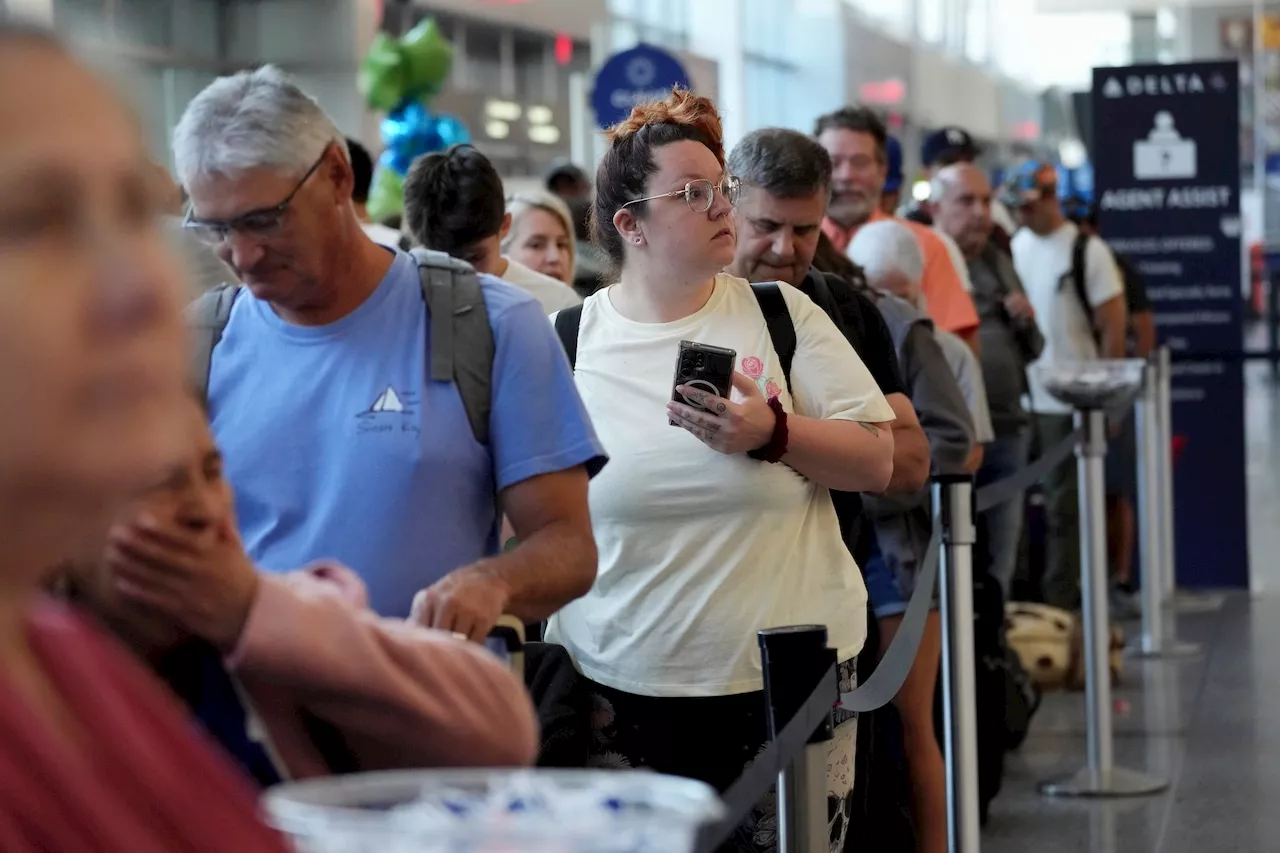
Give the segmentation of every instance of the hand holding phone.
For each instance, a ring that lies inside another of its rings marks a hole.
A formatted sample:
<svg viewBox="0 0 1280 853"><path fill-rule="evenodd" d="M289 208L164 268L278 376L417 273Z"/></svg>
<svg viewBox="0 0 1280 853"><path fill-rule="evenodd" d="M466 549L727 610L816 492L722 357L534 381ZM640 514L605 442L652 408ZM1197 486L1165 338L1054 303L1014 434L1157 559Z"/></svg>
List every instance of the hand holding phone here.
<svg viewBox="0 0 1280 853"><path fill-rule="evenodd" d="M671 400L705 411L705 407L685 397L677 389L680 385L700 389L728 400L732 387L732 380L737 354L735 350L689 341L680 341ZM669 425L680 426L675 421L669 418Z"/></svg>

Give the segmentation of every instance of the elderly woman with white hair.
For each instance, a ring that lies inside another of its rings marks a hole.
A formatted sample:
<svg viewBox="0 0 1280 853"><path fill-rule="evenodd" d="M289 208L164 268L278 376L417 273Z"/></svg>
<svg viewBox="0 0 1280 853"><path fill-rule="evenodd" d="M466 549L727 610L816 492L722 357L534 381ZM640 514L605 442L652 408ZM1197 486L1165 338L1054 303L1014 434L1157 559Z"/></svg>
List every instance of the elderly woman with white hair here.
<svg viewBox="0 0 1280 853"><path fill-rule="evenodd" d="M976 470L981 449L975 434L975 415L965 400L977 400L963 389L949 362L953 358L965 360L965 384L982 383L978 364L966 344L938 327L925 315L920 283L924 273L924 259L914 234L894 220L866 223L849 244L848 257L864 269L873 297L893 337L908 392L930 445L932 469L935 474L969 473ZM902 719L904 748L913 792L913 810L922 852L941 853L946 845L945 776L933 722L934 693L940 658L940 625L937 611L931 612L912 671L894 701ZM907 496L867 496L866 503L874 534L873 554L864 566L864 576L881 635L881 649L887 648L898 628L915 586L933 526L927 491ZM980 400L985 420L985 395Z"/></svg>
<svg viewBox="0 0 1280 853"><path fill-rule="evenodd" d="M869 224L856 235L848 250L851 259L863 266L872 287L892 294L909 303L923 314L927 314L927 305L921 284L924 268L923 255L913 234L897 222L888 220ZM964 467L968 471L976 471L981 463L982 445L994 439L980 362L968 345L956 335L935 326L934 335L967 403L974 426L974 448Z"/></svg>
<svg viewBox="0 0 1280 853"><path fill-rule="evenodd" d="M568 207L562 200L548 192L539 190L516 193L506 199L506 212L510 219L510 228L501 242L502 254L542 274L556 279L570 286L574 283L576 252L575 231Z"/></svg>

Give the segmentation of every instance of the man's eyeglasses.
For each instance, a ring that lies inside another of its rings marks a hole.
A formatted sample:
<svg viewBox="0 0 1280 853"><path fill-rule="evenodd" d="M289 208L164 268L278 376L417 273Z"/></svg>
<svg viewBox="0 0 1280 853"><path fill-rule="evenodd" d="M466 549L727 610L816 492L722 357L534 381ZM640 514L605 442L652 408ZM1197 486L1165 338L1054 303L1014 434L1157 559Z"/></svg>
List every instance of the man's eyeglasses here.
<svg viewBox="0 0 1280 853"><path fill-rule="evenodd" d="M303 176L294 188L280 203L272 207L250 211L230 220L197 219L193 215L194 208L189 206L182 225L203 242L214 246L222 244L232 231L251 237L262 238L273 236L280 231L284 218L292 201L325 159L329 149L327 148Z"/></svg>
<svg viewBox="0 0 1280 853"><path fill-rule="evenodd" d="M742 187L740 178L726 175L718 185L709 180L703 179L688 182L683 189L648 197L633 200L625 203L623 207L647 201L666 198L683 197L691 211L698 213L705 213L713 206L715 193L719 191L732 207L736 205L741 196Z"/></svg>

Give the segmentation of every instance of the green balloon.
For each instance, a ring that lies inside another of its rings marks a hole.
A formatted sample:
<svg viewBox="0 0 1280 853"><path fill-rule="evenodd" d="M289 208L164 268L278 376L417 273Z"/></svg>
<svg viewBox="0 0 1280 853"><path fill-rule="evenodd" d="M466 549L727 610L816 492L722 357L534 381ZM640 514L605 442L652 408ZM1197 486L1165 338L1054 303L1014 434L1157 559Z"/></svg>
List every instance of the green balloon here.
<svg viewBox="0 0 1280 853"><path fill-rule="evenodd" d="M453 55L452 46L444 37L435 21L429 18L421 21L400 40L401 49L407 61L406 90L401 94L419 98L435 94L441 89L450 72Z"/></svg>
<svg viewBox="0 0 1280 853"><path fill-rule="evenodd" d="M383 31L376 35L368 53L358 69L357 84L370 108L387 112L400 102L408 86L408 62L400 44Z"/></svg>
<svg viewBox="0 0 1280 853"><path fill-rule="evenodd" d="M367 211L373 220L378 221L403 212L404 203L403 192L403 178L384 166L379 166L375 173L367 205Z"/></svg>

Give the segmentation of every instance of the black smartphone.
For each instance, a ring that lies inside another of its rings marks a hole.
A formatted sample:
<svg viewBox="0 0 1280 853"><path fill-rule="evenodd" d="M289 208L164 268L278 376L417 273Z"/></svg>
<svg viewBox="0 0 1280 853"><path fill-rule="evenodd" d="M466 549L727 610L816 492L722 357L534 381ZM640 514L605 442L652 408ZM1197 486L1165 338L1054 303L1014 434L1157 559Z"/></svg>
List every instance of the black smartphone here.
<svg viewBox="0 0 1280 853"><path fill-rule="evenodd" d="M725 399L729 398L737 355L735 350L689 341L680 341L673 385L672 401L684 403L698 409L706 409L690 400L685 398L675 388L683 385L707 391ZM676 426L675 421L669 420L670 425Z"/></svg>

